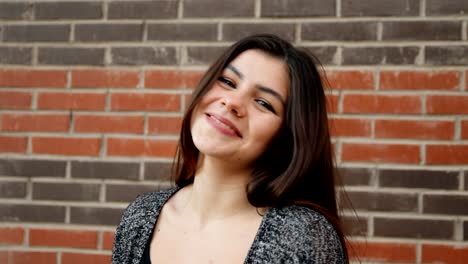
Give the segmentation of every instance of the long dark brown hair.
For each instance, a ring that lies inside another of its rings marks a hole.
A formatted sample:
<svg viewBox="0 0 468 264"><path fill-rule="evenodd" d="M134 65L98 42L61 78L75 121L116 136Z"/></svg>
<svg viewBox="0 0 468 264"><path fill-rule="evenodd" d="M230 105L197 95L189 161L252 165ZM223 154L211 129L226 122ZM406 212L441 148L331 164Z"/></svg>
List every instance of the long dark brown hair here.
<svg viewBox="0 0 468 264"><path fill-rule="evenodd" d="M296 48L286 41L276 36L264 34L250 36L240 40L227 49L209 68L193 93L191 101L183 118L175 166L175 182L180 188L193 182L198 163L199 151L193 143L190 130L192 113L202 98L213 85L227 65L245 50L256 49L282 60L287 65L289 77L289 90L284 121L279 132L267 149L254 164L254 171L246 190L249 202L255 207L275 207L296 204L306 205L322 213L334 226L342 243L346 259L347 253L344 237L339 219L335 190L335 168L328 124L327 111L327 102L320 73L317 67L318 61L306 51Z"/></svg>

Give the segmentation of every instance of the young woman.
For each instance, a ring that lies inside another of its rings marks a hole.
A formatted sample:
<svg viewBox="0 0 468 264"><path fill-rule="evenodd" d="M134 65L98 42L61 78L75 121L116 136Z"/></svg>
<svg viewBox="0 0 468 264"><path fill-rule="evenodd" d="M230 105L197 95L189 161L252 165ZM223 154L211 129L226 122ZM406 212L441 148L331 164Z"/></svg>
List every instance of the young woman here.
<svg viewBox="0 0 468 264"><path fill-rule="evenodd" d="M339 224L334 186L334 167L326 111L326 99L320 76L312 58L306 53L294 47L289 43L273 35L255 35L243 39L232 45L208 70L193 93L192 100L183 120L176 164L175 188L140 196L126 209L116 233L112 259L113 263L330 263L348 263L344 237Z"/></svg>

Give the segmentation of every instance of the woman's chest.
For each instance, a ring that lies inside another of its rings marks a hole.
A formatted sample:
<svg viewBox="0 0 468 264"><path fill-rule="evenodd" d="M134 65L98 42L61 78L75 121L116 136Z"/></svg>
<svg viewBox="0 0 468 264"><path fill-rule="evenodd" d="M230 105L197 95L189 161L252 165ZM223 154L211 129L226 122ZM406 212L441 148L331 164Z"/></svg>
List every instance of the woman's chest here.
<svg viewBox="0 0 468 264"><path fill-rule="evenodd" d="M193 225L181 222L176 223L167 221L164 217L159 219L154 231L150 247L150 254L152 263L230 263L243 264L254 241L261 222L260 218L255 221L246 221L242 222L230 221L221 222L202 228L193 228Z"/></svg>

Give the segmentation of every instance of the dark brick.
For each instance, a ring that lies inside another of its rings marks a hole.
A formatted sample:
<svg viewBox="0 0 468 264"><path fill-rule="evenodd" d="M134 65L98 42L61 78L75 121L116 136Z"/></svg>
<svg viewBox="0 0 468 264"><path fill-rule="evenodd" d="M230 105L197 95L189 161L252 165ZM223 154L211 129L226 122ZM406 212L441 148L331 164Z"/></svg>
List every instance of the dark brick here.
<svg viewBox="0 0 468 264"><path fill-rule="evenodd" d="M70 212L70 223L75 224L105 225L116 226L120 221L122 213L124 209L114 208L107 208L85 207L71 207Z"/></svg>
<svg viewBox="0 0 468 264"><path fill-rule="evenodd" d="M426 0L426 15L466 15L468 12L468 2L465 0L452 0L448 1L434 0Z"/></svg>
<svg viewBox="0 0 468 264"><path fill-rule="evenodd" d="M44 176L47 177L65 177L66 161L35 160L24 160L6 159L4 160L0 160L0 176L13 176L36 177Z"/></svg>
<svg viewBox="0 0 468 264"><path fill-rule="evenodd" d="M171 163L159 162L150 162L144 164L144 179L147 180L158 180L167 181L171 179L172 173L172 165Z"/></svg>
<svg viewBox="0 0 468 264"><path fill-rule="evenodd" d="M394 0L390 1L372 0L342 0L341 12L342 16L419 16L419 0Z"/></svg>
<svg viewBox="0 0 468 264"><path fill-rule="evenodd" d="M343 226L344 231L346 235L351 236L366 236L367 234L368 226L368 222L366 218L364 218L356 216L342 216L341 219Z"/></svg>
<svg viewBox="0 0 468 264"><path fill-rule="evenodd" d="M189 46L191 47L187 47L187 64L196 65L204 65L208 64L209 65L215 61L222 53L224 51L228 48L226 47L209 47L205 46L201 47Z"/></svg>
<svg viewBox="0 0 468 264"><path fill-rule="evenodd" d="M68 25L9 25L4 27L3 38L5 42L57 42L61 41L64 42L68 42L69 38L70 26Z"/></svg>
<svg viewBox="0 0 468 264"><path fill-rule="evenodd" d="M74 178L86 178L109 179L119 179L138 180L139 176L139 164L126 162L127 163L117 162L105 162L83 161L72 161L71 166L71 176Z"/></svg>
<svg viewBox="0 0 468 264"><path fill-rule="evenodd" d="M105 48L39 48L38 53L38 64L57 65L104 65Z"/></svg>
<svg viewBox="0 0 468 264"><path fill-rule="evenodd" d="M10 222L44 222L65 223L65 206L55 206L35 205L13 204L0 204L0 221Z"/></svg>
<svg viewBox="0 0 468 264"><path fill-rule="evenodd" d="M438 214L461 215L468 215L468 196L464 195L448 195L428 194L423 195L423 213Z"/></svg>
<svg viewBox="0 0 468 264"><path fill-rule="evenodd" d="M341 41L356 41L373 40L377 40L377 23L373 22L340 22L336 23L322 22L317 23L303 23L302 28L301 36L302 40L323 41L328 41L332 40Z"/></svg>
<svg viewBox="0 0 468 264"><path fill-rule="evenodd" d="M440 171L418 170L400 170L384 169L380 170L379 177L379 186L383 187L404 188L415 188L438 189L448 189L453 190L458 189L458 184L459 180L458 174L460 173L453 171Z"/></svg>
<svg viewBox="0 0 468 264"><path fill-rule="evenodd" d="M92 184L70 183L49 183L39 182L37 183L33 183L32 194L33 199L40 200L48 200L71 201L99 201L100 184Z"/></svg>
<svg viewBox="0 0 468 264"><path fill-rule="evenodd" d="M337 202L339 208L356 210L355 209L354 206L353 206L350 198L346 190L347 189L341 188L336 190Z"/></svg>
<svg viewBox="0 0 468 264"><path fill-rule="evenodd" d="M461 22L453 21L407 21L403 22L382 22L383 26L382 39L385 40L461 40Z"/></svg>
<svg viewBox="0 0 468 264"><path fill-rule="evenodd" d="M143 28L143 24L80 24L75 26L75 41L94 42L117 41L142 41Z"/></svg>
<svg viewBox="0 0 468 264"><path fill-rule="evenodd" d="M161 47L120 47L111 49L112 64L121 65L148 65L146 64L155 65L170 65L177 64L177 55L175 47Z"/></svg>
<svg viewBox="0 0 468 264"><path fill-rule="evenodd" d="M215 41L217 38L217 24L167 24L159 23L161 24L152 24L148 25L148 40L173 41Z"/></svg>
<svg viewBox="0 0 468 264"><path fill-rule="evenodd" d="M325 16L335 16L336 10L335 1L311 0L262 0L261 5L261 16L266 17L302 17Z"/></svg>
<svg viewBox="0 0 468 264"><path fill-rule="evenodd" d="M465 54L468 54L468 46L425 46L425 60L427 64L438 65L468 65L468 56Z"/></svg>
<svg viewBox="0 0 468 264"><path fill-rule="evenodd" d="M382 65L403 64L416 64L416 58L419 52L419 47L370 47L360 48L350 47L348 48L343 48L342 52L343 64L352 65L371 65L378 64Z"/></svg>
<svg viewBox="0 0 468 264"><path fill-rule="evenodd" d="M312 47L302 47L314 56L323 65L337 64L334 62L334 58L337 52L337 47L331 46L321 46L319 47L316 46Z"/></svg>
<svg viewBox="0 0 468 264"><path fill-rule="evenodd" d="M184 0L183 8L183 17L224 17L222 18L230 17L254 17L254 0L245 0L241 2L234 0L225 0L221 1L217 0Z"/></svg>
<svg viewBox="0 0 468 264"><path fill-rule="evenodd" d="M464 232L464 240L467 241L468 239L468 221L465 221L464 224L463 228Z"/></svg>
<svg viewBox="0 0 468 264"><path fill-rule="evenodd" d="M339 169L338 173L341 178L343 185L369 185L372 174L372 169L366 168L339 168Z"/></svg>
<svg viewBox="0 0 468 264"><path fill-rule="evenodd" d="M110 2L108 5L108 19L156 19L173 18L177 18L178 1L172 0L165 1L161 0L156 1L122 1Z"/></svg>
<svg viewBox="0 0 468 264"><path fill-rule="evenodd" d="M446 220L422 219L404 219L384 218L376 217L374 220L374 236L409 238L443 239L452 239L454 235L454 222Z"/></svg>
<svg viewBox="0 0 468 264"><path fill-rule="evenodd" d="M32 11L31 5L29 3L25 2L19 3L7 2L5 3L0 3L0 19L9 20L25 20L31 17Z"/></svg>
<svg viewBox="0 0 468 264"><path fill-rule="evenodd" d="M468 171L464 171L464 185L465 183L464 189L467 190L468 190Z"/></svg>
<svg viewBox="0 0 468 264"><path fill-rule="evenodd" d="M106 187L106 201L111 202L124 202L128 203L134 200L139 195L144 193L157 191L161 189L159 186L140 185L130 184L121 185L113 184L108 184Z"/></svg>
<svg viewBox="0 0 468 264"><path fill-rule="evenodd" d="M294 41L295 35L295 26L292 24L282 24L264 23L259 24L223 24L223 40L232 41L236 41L242 38L253 34L268 33L277 35L289 41Z"/></svg>
<svg viewBox="0 0 468 264"><path fill-rule="evenodd" d="M25 198L26 194L26 184L25 182L13 181L4 181L0 182L0 198Z"/></svg>
<svg viewBox="0 0 468 264"><path fill-rule="evenodd" d="M70 19L95 19L102 18L102 4L99 2L77 2L49 2L35 3L34 12L34 16L36 20L47 20Z"/></svg>
<svg viewBox="0 0 468 264"><path fill-rule="evenodd" d="M377 192L367 192L347 191L347 194L351 201L353 208L358 210L375 211L380 211L411 212L418 212L418 198L417 194L389 193L385 193L381 191Z"/></svg>
<svg viewBox="0 0 468 264"><path fill-rule="evenodd" d="M0 47L0 64L21 64L25 65L27 64L31 64L32 54L32 48L18 47Z"/></svg>

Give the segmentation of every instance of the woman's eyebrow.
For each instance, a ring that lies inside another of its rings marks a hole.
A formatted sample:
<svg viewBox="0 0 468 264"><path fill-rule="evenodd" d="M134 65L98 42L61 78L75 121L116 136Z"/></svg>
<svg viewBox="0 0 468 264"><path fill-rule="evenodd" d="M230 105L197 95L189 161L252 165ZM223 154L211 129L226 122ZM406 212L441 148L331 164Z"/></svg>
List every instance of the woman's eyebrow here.
<svg viewBox="0 0 468 264"><path fill-rule="evenodd" d="M260 90L261 91L270 94L276 98L285 106L286 104L285 100L281 97L281 95L271 88L257 84L256 86L255 84L256 89ZM230 70L236 74L240 79L243 79L244 75L234 66L231 64L229 64L226 68Z"/></svg>
<svg viewBox="0 0 468 264"><path fill-rule="evenodd" d="M244 75L235 67L233 65L229 64L226 68L230 70L236 74L240 79L243 79Z"/></svg>
<svg viewBox="0 0 468 264"><path fill-rule="evenodd" d="M256 89L269 94L273 96L279 100L283 105L284 107L286 104L285 100L281 97L281 95L274 90L268 87L267 87L260 85L255 85Z"/></svg>

